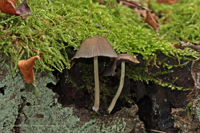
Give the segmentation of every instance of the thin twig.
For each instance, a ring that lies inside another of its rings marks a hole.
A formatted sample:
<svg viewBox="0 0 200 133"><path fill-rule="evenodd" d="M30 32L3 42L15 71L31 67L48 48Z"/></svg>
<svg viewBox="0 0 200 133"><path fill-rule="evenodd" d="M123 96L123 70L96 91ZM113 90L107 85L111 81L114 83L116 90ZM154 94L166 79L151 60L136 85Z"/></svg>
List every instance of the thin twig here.
<svg viewBox="0 0 200 133"><path fill-rule="evenodd" d="M169 33L166 33L173 37L177 39L182 46L180 39L173 35Z"/></svg>
<svg viewBox="0 0 200 133"><path fill-rule="evenodd" d="M22 43L18 41L19 44L24 48L26 48Z"/></svg>
<svg viewBox="0 0 200 133"><path fill-rule="evenodd" d="M164 38L168 33L168 32L164 34L161 38Z"/></svg>
<svg viewBox="0 0 200 133"><path fill-rule="evenodd" d="M161 133L165 133L167 132L157 131L159 130L150 129L151 131Z"/></svg>
<svg viewBox="0 0 200 133"><path fill-rule="evenodd" d="M13 37L12 36L0 35L0 36L10 38L12 39ZM20 38L22 37L16 36L16 38Z"/></svg>
<svg viewBox="0 0 200 133"><path fill-rule="evenodd" d="M173 37L177 39L179 42L182 48L183 47L188 47L198 50L196 49L200 49L200 45L196 45L190 42L184 43L186 42L180 41L180 39L175 36L171 35L173 34L167 33L168 34Z"/></svg>
<svg viewBox="0 0 200 133"><path fill-rule="evenodd" d="M151 11L151 10L147 8L147 7L142 4L137 3L131 0L122 0L123 4L127 4L128 6L135 7L136 6L139 7L147 11ZM136 5L134 6L132 5Z"/></svg>

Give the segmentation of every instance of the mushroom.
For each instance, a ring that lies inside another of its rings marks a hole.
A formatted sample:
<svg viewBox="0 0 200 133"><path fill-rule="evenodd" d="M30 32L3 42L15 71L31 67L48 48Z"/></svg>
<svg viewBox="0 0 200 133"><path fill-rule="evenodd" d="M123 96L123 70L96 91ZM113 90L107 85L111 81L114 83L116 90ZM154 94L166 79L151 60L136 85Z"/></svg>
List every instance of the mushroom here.
<svg viewBox="0 0 200 133"><path fill-rule="evenodd" d="M120 84L116 94L113 99L109 107L108 108L108 113L112 113L111 112L113 109L115 105L117 100L120 95L123 88L125 75L125 62L134 64L136 63L140 63L138 60L131 55L129 54L119 54L118 57L115 62L113 66L115 66L115 67L112 68L116 69L116 61L117 62L121 62L121 73Z"/></svg>
<svg viewBox="0 0 200 133"><path fill-rule="evenodd" d="M95 36L94 37L90 37L84 40L81 45L79 49L76 53L74 57L71 59L78 58L94 58L94 71L95 89L95 100L94 105L92 109L96 112L98 111L99 107L100 100L99 95L99 82L98 65L98 56L104 56L113 58L117 58L117 54L116 53L109 42L104 38L103 37Z"/></svg>

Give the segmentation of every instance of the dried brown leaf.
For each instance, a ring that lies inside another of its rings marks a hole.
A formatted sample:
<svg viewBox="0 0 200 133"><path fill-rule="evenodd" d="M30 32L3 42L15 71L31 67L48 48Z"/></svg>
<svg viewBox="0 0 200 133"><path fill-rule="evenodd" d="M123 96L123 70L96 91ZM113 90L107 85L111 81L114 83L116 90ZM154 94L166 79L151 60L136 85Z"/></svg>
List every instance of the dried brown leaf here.
<svg viewBox="0 0 200 133"><path fill-rule="evenodd" d="M24 15L24 16L21 17L24 19L26 17L24 14L28 14L32 13L29 6L28 7L27 0L25 0L20 4L21 5L15 8L16 9L16 13L21 15Z"/></svg>
<svg viewBox="0 0 200 133"><path fill-rule="evenodd" d="M158 30L159 26L159 24L153 17L150 11L147 11L147 16L145 20L145 22L149 24L151 26L156 30Z"/></svg>
<svg viewBox="0 0 200 133"><path fill-rule="evenodd" d="M172 17L168 17L164 19L162 24L166 24L169 20L170 21ZM166 11L163 13L168 14L172 14L174 12L170 11Z"/></svg>
<svg viewBox="0 0 200 133"><path fill-rule="evenodd" d="M16 14L14 2L10 0L1 0L0 3L0 10L3 14L4 13L12 15L18 15L20 14Z"/></svg>
<svg viewBox="0 0 200 133"><path fill-rule="evenodd" d="M7 1L14 4L18 1L16 0L5 0Z"/></svg>
<svg viewBox="0 0 200 133"><path fill-rule="evenodd" d="M3 14L4 13L12 15L16 15L17 16L31 13L31 11L27 3L27 0L25 0L21 3L19 7L15 7L15 6L14 4L18 1L16 0L1 0L0 3L0 10ZM22 16L23 20L26 16Z"/></svg>

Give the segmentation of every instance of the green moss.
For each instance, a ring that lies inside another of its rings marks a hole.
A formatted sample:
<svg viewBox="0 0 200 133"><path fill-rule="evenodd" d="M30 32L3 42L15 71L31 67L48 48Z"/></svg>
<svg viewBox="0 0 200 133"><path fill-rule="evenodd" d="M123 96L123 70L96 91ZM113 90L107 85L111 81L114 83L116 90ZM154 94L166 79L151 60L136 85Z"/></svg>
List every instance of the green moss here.
<svg viewBox="0 0 200 133"><path fill-rule="evenodd" d="M150 2L150 6L156 13L161 12L162 12L163 18L158 21L160 22L161 24L163 20L168 17L171 17L171 20L164 25L160 25L160 28L159 33L162 35L168 32L173 35L180 39L180 40L184 41L187 39L192 42L194 42L198 40L200 40L199 32L200 28L200 23L199 18L200 20L200 15L199 4L200 4L199 0L194 0L190 1L186 0L182 0L176 3L171 5L165 4L159 4L154 1L156 0L154 0ZM170 36L166 38L169 41L176 40ZM174 13L170 14L166 14L164 12L166 11L171 11Z"/></svg>
<svg viewBox="0 0 200 133"><path fill-rule="evenodd" d="M94 3L90 0L75 1L71 0L67 1L63 0L59 1L42 0L40 1L29 1L29 4L32 10L32 15L28 15L24 20L19 16L15 17L1 13L0 22L5 29L6 30L1 30L0 35L1 40L0 51L4 53L7 59L11 58L10 63L10 67L15 67L14 71L18 71L16 66L16 62L21 59L27 58L40 53L35 53L30 49L34 49L45 54L41 55L41 60L37 62L36 67L42 70L48 70L52 71L54 69L61 71L65 68L70 68L68 55L72 53L66 53L68 48L73 47L77 50L83 40L91 36L101 36L106 38L113 46L117 53L128 53L138 55L136 54L141 54L146 61L151 56L155 56L157 51L160 51L169 56L173 56L176 58L183 58L178 55L185 54L185 51L175 49L166 42L159 38L153 30L146 28L147 24L143 23L138 19L138 15L134 13L132 9L122 7L122 2L115 8L110 9L104 5L99 5L98 3ZM24 49L18 42L21 42L25 47ZM195 55L191 53L187 53L187 55ZM97 26L103 28L96 28Z"/></svg>

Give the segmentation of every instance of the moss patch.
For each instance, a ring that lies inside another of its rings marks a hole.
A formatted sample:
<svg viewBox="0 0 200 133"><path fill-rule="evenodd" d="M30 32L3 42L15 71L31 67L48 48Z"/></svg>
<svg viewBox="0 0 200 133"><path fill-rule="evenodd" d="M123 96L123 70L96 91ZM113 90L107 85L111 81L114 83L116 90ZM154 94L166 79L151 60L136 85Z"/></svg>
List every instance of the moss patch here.
<svg viewBox="0 0 200 133"><path fill-rule="evenodd" d="M71 0L67 1L63 0L59 1L43 0L38 2L34 1L28 1L33 13L27 16L24 20L19 16L17 17L8 15L1 13L0 24L1 22L0 39L2 40L0 50L5 54L5 58L10 59L10 67L14 68L13 73L18 70L16 65L18 60L31 57L42 52L42 60L38 61L36 67L42 70L49 70L51 71L55 69L61 71L65 68L70 68L69 61L69 55L73 55L74 51L69 50L70 46L77 50L83 40L91 36L101 36L106 38L110 42L117 53L128 53L137 56L137 54L141 54L145 60L149 60L152 56L156 56L156 52L160 51L166 55L176 58L183 58L179 55L195 55L184 51L175 49L162 39L158 37L154 30L146 28L147 24L143 23L137 18L140 17L127 7L122 7L122 3L118 4L118 6L110 10L110 8L103 5L99 5L98 3L94 3L90 0L75 1ZM38 53L34 53L32 49L40 51ZM181 26L176 28L181 30ZM23 44L24 48L20 45Z"/></svg>
<svg viewBox="0 0 200 133"><path fill-rule="evenodd" d="M181 40L184 41L187 39L192 42L194 42L200 40L199 32L200 28L200 20L199 22L200 16L199 6L200 2L197 0L188 1L186 0L182 0L176 3L171 5L167 4L159 4L154 1L156 0L154 0L150 2L150 6L156 13L160 13L159 12L163 15L162 19L159 20L160 23L162 23L164 19L168 18L166 17L171 17L171 20L164 25L161 25L159 33L163 35L164 34L167 32L171 33L172 34ZM175 39L169 36L168 38L167 36L168 41L170 41L175 40ZM166 11L172 11L172 13L170 14L163 13Z"/></svg>

